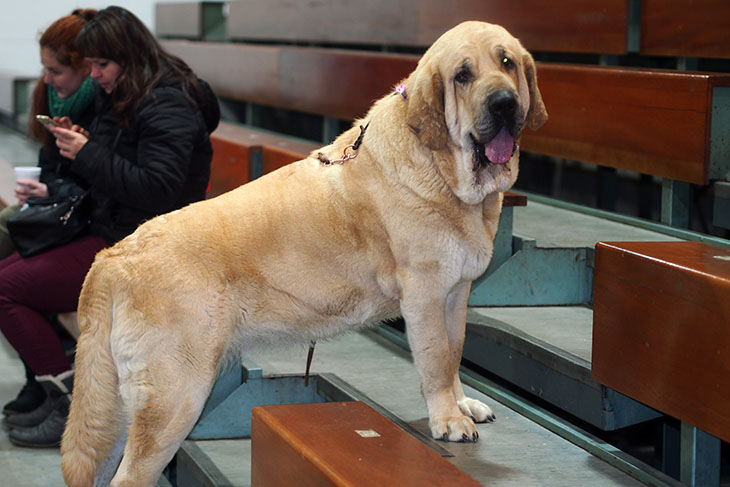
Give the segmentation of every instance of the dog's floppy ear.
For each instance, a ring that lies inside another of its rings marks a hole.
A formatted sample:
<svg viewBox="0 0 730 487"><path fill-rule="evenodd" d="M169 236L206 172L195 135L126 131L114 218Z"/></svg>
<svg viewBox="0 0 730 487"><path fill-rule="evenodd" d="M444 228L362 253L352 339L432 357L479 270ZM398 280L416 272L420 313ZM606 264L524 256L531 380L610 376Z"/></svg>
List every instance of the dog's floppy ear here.
<svg viewBox="0 0 730 487"><path fill-rule="evenodd" d="M417 70L409 79L407 83L407 123L424 145L433 150L439 150L444 148L448 141L448 137L444 109L444 87L442 79L439 73L435 71Z"/></svg>
<svg viewBox="0 0 730 487"><path fill-rule="evenodd" d="M525 53L522 59L522 63L530 98L530 105L527 114L526 120L530 129L536 130L544 124L548 119L548 115L540 92L537 83L536 67L533 58L529 53Z"/></svg>

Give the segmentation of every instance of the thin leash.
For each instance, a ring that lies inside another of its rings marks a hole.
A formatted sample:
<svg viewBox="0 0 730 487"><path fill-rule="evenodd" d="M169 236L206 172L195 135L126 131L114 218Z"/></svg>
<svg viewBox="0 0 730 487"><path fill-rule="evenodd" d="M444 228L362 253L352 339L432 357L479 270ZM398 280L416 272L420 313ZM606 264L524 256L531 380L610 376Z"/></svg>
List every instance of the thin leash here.
<svg viewBox="0 0 730 487"><path fill-rule="evenodd" d="M353 144L346 146L341 157L339 159L331 160L326 157L323 153L319 152L318 154L318 158L323 165L328 166L336 164L342 164L347 161L356 158L359 149L362 144L363 139L370 122L368 122L364 127L360 125L360 134Z"/></svg>
<svg viewBox="0 0 730 487"><path fill-rule="evenodd" d="M345 147L343 154L339 159L332 160L327 158L323 153L319 152L317 157L324 166L331 166L335 164L344 164L345 162L356 158L363 141L367 128L369 127L370 121L364 126L360 125L360 133L354 143ZM307 387L309 382L310 369L316 344L316 340L311 340L307 356L304 380L305 387ZM395 88L396 93L401 95L405 101L407 99L406 86L404 83Z"/></svg>

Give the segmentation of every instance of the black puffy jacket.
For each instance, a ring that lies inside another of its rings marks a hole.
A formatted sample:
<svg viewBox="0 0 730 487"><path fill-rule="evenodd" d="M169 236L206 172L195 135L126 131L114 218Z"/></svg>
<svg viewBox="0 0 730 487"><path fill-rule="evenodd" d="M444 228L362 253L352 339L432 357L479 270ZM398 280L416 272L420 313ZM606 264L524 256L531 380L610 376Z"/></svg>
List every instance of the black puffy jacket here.
<svg viewBox="0 0 730 487"><path fill-rule="evenodd" d="M91 187L92 220L90 232L103 237L110 245L130 234L143 222L157 215L168 212L204 198L209 179L212 150L209 135L216 127L219 119L219 109L217 100L207 84L200 79L204 102L202 108L190 101L184 94L177 83L163 80L143 99L130 119L129 128L121 129L117 115L111 109L111 98L99 86L95 86L96 117L89 128L90 138L78 153L69 168Z"/></svg>

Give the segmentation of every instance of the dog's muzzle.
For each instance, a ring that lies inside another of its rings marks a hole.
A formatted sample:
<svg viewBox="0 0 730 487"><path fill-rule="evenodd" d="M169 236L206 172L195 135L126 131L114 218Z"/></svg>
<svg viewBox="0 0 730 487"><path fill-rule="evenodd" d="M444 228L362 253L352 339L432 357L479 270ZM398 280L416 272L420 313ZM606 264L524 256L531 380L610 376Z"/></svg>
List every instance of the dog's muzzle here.
<svg viewBox="0 0 730 487"><path fill-rule="evenodd" d="M519 103L515 93L508 90L500 90L490 94L487 98L486 105L486 115L483 123L478 123L477 128L480 136L470 135L474 144L475 157L477 164L475 169L491 164L504 164L508 162L516 150L516 138L520 131L519 116Z"/></svg>

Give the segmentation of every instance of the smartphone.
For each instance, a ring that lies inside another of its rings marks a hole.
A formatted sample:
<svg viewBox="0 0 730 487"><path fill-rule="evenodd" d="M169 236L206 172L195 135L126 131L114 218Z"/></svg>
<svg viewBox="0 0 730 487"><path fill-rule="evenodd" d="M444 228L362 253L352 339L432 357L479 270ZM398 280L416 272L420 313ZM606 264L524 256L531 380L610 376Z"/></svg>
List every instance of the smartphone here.
<svg viewBox="0 0 730 487"><path fill-rule="evenodd" d="M42 124L46 127L56 127L60 126L60 124L52 119L52 118L46 115L36 115L36 120Z"/></svg>

